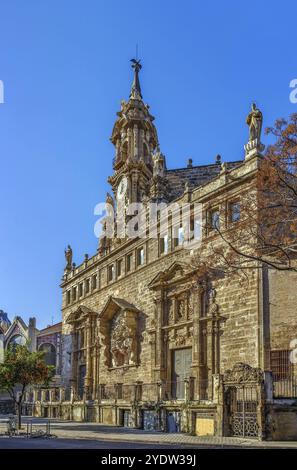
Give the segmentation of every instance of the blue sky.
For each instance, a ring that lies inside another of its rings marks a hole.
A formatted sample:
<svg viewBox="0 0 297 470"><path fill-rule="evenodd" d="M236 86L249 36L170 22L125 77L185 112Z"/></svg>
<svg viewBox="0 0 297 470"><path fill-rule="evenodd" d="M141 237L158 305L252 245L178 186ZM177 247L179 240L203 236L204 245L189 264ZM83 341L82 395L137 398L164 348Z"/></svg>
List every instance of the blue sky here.
<svg viewBox="0 0 297 470"><path fill-rule="evenodd" d="M141 82L143 95L155 117L162 151L166 154L168 167L182 167L190 156L196 165L214 162L216 154L220 153L224 161L243 158L243 146L247 138L246 116L253 99L264 112L264 125L270 125L277 118L297 111L297 105L289 102L289 82L297 77L296 46L297 1L242 2L226 1L203 2L196 0L173 1L67 0L0 0L0 76L5 88L5 103L0 105L0 148L1 170L0 201L1 226L0 235L0 307L11 315L36 316L40 327L60 320L61 294L59 285L64 265L64 248L69 242L73 247L75 263L80 263L85 253L93 254L98 244L92 229L96 219L93 214L94 206L105 198L107 176L112 173L113 148L109 140L121 99L128 98L132 77L129 61L134 55L137 42L142 63Z"/></svg>

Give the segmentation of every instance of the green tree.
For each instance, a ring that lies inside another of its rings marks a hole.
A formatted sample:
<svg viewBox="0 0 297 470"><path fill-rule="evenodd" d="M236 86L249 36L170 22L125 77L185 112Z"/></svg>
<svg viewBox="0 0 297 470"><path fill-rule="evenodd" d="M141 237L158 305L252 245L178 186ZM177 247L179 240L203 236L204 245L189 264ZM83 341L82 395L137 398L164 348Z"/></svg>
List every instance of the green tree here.
<svg viewBox="0 0 297 470"><path fill-rule="evenodd" d="M22 404L26 391L30 386L41 385L48 385L54 373L54 367L46 365L43 352L32 352L29 350L27 345L15 345L8 348L6 352L4 362L0 366L0 390L7 392L13 400L16 408L18 423L18 429L21 429L21 414Z"/></svg>

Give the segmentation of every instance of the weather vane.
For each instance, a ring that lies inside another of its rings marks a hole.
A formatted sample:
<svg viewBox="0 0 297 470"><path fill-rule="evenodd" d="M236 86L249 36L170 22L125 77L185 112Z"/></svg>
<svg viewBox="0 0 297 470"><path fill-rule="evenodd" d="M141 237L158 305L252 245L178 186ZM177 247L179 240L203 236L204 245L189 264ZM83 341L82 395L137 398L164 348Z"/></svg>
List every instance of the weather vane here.
<svg viewBox="0 0 297 470"><path fill-rule="evenodd" d="M139 60L135 59L131 59L130 62L132 62L132 68L135 69L136 72L140 72L139 71L142 67L140 58Z"/></svg>

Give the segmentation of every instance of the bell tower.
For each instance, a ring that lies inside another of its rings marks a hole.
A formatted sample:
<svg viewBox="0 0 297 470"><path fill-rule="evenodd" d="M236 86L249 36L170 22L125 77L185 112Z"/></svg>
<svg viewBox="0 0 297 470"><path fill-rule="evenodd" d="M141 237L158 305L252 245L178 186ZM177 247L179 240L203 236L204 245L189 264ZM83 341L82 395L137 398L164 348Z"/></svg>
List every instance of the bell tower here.
<svg viewBox="0 0 297 470"><path fill-rule="evenodd" d="M154 117L150 114L148 105L143 102L139 77L139 73L142 67L140 60L132 59L131 61L134 74L129 100L121 102L121 108L117 115L118 116L112 132L111 141L115 148L115 156L113 162L114 173L108 180L112 187L115 197L117 203L125 204L140 202L145 198L150 197L150 186L153 175L154 160L153 159L155 153L158 148L158 140L156 128L153 123Z"/></svg>

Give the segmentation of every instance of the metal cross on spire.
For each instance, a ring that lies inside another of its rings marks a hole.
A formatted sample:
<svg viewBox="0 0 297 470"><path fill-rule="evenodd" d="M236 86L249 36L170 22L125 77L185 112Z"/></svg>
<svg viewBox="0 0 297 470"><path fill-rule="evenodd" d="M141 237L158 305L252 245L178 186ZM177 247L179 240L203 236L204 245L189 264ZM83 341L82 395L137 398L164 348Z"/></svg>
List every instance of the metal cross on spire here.
<svg viewBox="0 0 297 470"><path fill-rule="evenodd" d="M132 85L130 96L130 98L138 99L142 99L141 89L140 85L139 76L139 71L140 71L142 67L140 59L131 59L130 62L132 63L132 67L134 70L134 79Z"/></svg>

